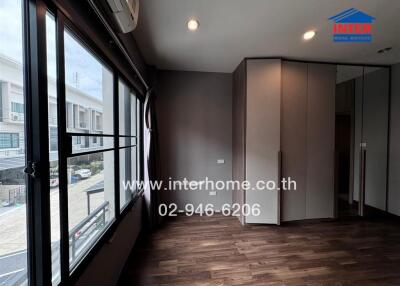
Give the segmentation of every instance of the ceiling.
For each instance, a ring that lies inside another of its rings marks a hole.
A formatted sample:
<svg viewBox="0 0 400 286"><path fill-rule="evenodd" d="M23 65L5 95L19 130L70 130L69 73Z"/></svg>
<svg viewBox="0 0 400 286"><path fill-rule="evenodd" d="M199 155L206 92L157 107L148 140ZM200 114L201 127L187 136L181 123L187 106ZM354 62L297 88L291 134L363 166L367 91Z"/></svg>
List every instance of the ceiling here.
<svg viewBox="0 0 400 286"><path fill-rule="evenodd" d="M391 64L400 62L400 0L238 0L141 0L140 13L138 27L134 33L139 46L147 63L162 69L219 72L232 72L244 57L272 57L276 56L290 58L321 61L360 63ZM373 41L369 43L333 43L332 38L332 23L327 19L344 10L353 7L377 18L373 24ZM200 26L197 32L189 32L185 23L192 17L198 19ZM313 40L307 42L302 39L303 32L314 28L318 33ZM377 54L378 49L394 47L389 53Z"/></svg>

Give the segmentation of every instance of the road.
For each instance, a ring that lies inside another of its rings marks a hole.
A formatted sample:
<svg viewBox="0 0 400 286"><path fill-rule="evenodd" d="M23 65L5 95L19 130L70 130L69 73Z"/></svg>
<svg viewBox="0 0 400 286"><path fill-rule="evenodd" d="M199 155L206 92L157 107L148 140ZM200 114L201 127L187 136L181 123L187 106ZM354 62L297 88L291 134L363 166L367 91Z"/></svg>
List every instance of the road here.
<svg viewBox="0 0 400 286"><path fill-rule="evenodd" d="M0 213L0 286L15 285L15 279L25 277L27 269L26 234L26 206L22 205L17 207L8 208ZM90 178L69 186L68 194L69 210L69 225L70 229L84 219L87 215L87 197L85 191L96 186L103 185L104 178L103 171L101 173L94 175ZM58 245L60 229L59 222L59 194L58 190L52 190L50 195L51 207L51 232L53 244L52 248L56 249ZM92 210L105 201L104 193L98 193L91 196ZM59 257L53 257L54 262ZM54 251L57 255L59 251Z"/></svg>
<svg viewBox="0 0 400 286"><path fill-rule="evenodd" d="M0 285L2 286L9 285L13 285L17 280L26 278L27 268L27 254L26 249L12 254L5 255L0 258Z"/></svg>

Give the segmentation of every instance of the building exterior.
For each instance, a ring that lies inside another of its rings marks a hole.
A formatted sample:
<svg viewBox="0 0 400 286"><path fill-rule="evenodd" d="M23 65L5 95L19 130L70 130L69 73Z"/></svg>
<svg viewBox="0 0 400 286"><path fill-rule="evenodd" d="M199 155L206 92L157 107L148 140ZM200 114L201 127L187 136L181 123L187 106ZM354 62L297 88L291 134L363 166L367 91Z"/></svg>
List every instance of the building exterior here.
<svg viewBox="0 0 400 286"><path fill-rule="evenodd" d="M22 65L14 60L3 55L0 55L0 159L22 157L21 163L25 154L24 133L24 103L23 90ZM103 134L103 101L81 91L79 88L68 85L66 89L66 101L67 128L68 132L78 133ZM50 160L57 160L57 105L56 82L54 79L50 79L48 88L49 98L49 112L48 116L49 128L49 147L52 154ZM75 136L72 143L73 151L102 147L103 141L101 137L85 137Z"/></svg>

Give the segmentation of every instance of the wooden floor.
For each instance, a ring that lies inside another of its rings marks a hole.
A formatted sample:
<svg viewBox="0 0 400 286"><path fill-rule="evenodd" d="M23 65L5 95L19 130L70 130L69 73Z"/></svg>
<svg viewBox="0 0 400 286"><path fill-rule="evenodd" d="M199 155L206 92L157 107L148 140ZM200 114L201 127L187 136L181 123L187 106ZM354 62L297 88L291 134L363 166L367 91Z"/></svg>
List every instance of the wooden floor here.
<svg viewBox="0 0 400 286"><path fill-rule="evenodd" d="M242 227L236 218L219 216L209 217L185 217L181 216L170 220L159 230L140 242L135 248L120 280L120 285L144 285L148 286L157 285L185 286L200 285L351 285L400 285L400 224L396 220L382 219L364 221L356 220L310 223L293 223L279 227L259 225Z"/></svg>

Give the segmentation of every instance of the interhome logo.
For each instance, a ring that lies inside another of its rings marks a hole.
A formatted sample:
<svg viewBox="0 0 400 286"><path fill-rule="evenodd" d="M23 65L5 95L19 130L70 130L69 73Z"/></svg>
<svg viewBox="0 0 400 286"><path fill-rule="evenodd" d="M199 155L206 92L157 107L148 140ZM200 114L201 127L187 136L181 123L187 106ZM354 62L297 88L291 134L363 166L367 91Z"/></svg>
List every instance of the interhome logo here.
<svg viewBox="0 0 400 286"><path fill-rule="evenodd" d="M363 12L353 8L351 8L340 13L328 19L334 21L333 28L333 42L372 42L372 23L375 19L375 18Z"/></svg>

